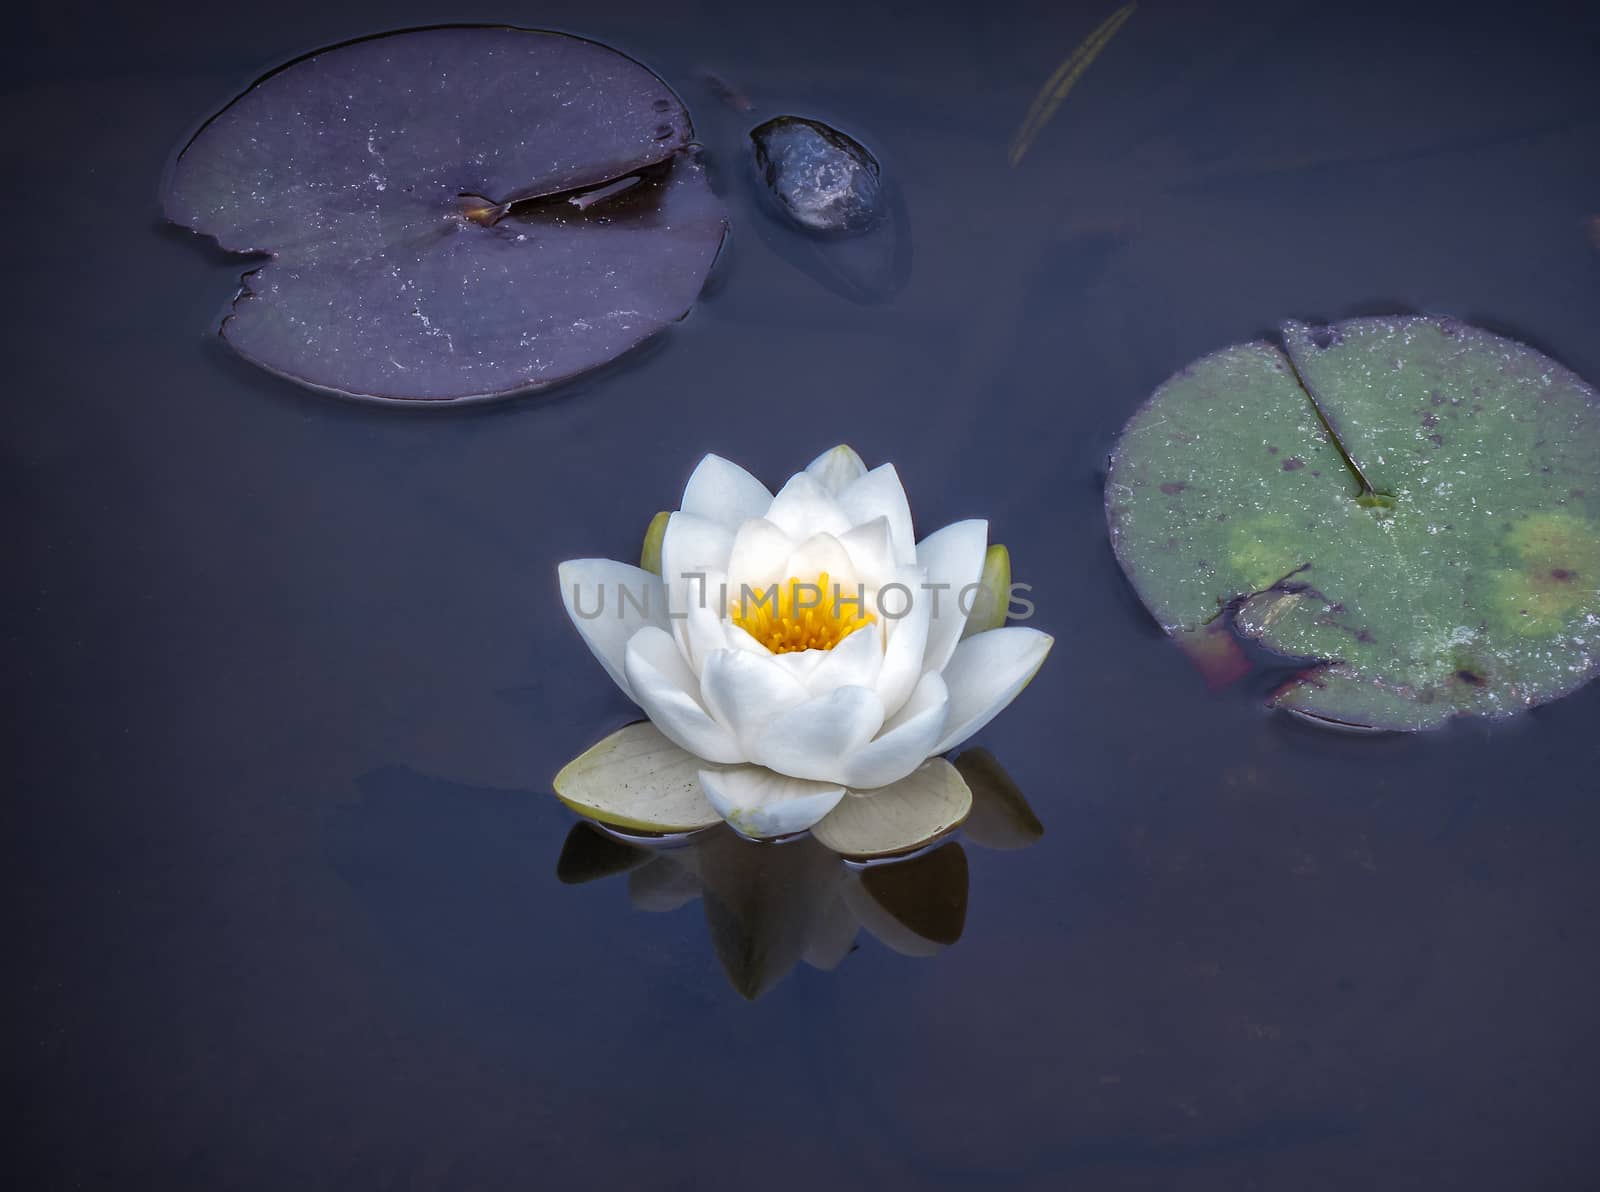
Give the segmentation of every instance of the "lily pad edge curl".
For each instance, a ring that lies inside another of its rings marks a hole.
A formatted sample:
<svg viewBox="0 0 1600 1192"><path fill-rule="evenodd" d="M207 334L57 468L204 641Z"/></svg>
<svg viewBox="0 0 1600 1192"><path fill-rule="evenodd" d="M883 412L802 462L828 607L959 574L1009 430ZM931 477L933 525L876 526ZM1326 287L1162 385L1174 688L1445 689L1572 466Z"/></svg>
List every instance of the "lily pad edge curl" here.
<svg viewBox="0 0 1600 1192"><path fill-rule="evenodd" d="M609 45L569 33L494 23L449 23L380 32L312 50L266 72L203 120L168 161L159 196L167 219L233 253L263 257L248 267L216 332L234 351L257 366L312 390L378 404L433 407L478 403L546 389L612 363L688 314L718 258L727 233L727 214L709 184L682 97L645 65Z"/></svg>
<svg viewBox="0 0 1600 1192"><path fill-rule="evenodd" d="M1237 677L1238 635L1304 666L1268 703L1333 728L1414 731L1464 716L1502 718L1571 693L1600 673L1600 395L1576 374L1523 344L1448 318L1408 315L1353 319L1323 327L1286 322L1279 342L1241 343L1200 358L1165 382L1130 418L1114 448L1104 494L1110 537L1119 564L1158 623L1216 676Z"/></svg>

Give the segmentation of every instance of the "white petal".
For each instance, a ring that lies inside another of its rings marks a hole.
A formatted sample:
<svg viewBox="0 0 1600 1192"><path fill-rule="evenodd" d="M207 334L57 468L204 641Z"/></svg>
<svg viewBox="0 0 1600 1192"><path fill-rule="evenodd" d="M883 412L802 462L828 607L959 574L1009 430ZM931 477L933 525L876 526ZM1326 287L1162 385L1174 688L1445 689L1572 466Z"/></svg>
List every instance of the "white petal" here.
<svg viewBox="0 0 1600 1192"><path fill-rule="evenodd" d="M806 687L777 663L773 655L724 648L710 655L701 674L701 693L708 711L733 732L747 756L762 730L775 718L804 702L809 696Z"/></svg>
<svg viewBox="0 0 1600 1192"><path fill-rule="evenodd" d="M686 575L702 575L709 571L726 572L735 534L729 527L701 516L676 511L670 517L661 545L662 579L671 586L680 583Z"/></svg>
<svg viewBox="0 0 1600 1192"><path fill-rule="evenodd" d="M843 787L837 785L794 779L757 766L742 766L723 770L700 771L699 780L709 804L741 835L757 839L787 835L806 830L835 808L844 795Z"/></svg>
<svg viewBox="0 0 1600 1192"><path fill-rule="evenodd" d="M805 471L813 476L829 494L836 495L849 485L863 476L867 470L860 456L848 445L841 444L821 454L806 467Z"/></svg>
<svg viewBox="0 0 1600 1192"><path fill-rule="evenodd" d="M924 575L919 569L903 568L896 572L894 582L906 589L879 589L874 608L885 627L885 660L875 688L887 714L893 715L907 699L923 672L933 593L923 590ZM903 610L905 615L896 617L889 615Z"/></svg>
<svg viewBox="0 0 1600 1192"><path fill-rule="evenodd" d="M802 653L783 655L773 655L767 646L759 642L746 630L730 621L725 625L725 635L729 647L780 659L794 659L802 657Z"/></svg>
<svg viewBox="0 0 1600 1192"><path fill-rule="evenodd" d="M943 759L934 757L891 786L860 796L853 792L811 831L817 840L837 852L852 857L882 856L918 848L961 824L971 808L971 793L955 768Z"/></svg>
<svg viewBox="0 0 1600 1192"><path fill-rule="evenodd" d="M933 753L945 730L949 702L946 686L940 674L923 675L912 694L900 710L887 721L878 736L846 759L842 778L853 791L879 788L898 781L908 775Z"/></svg>
<svg viewBox="0 0 1600 1192"><path fill-rule="evenodd" d="M701 674L706 659L714 652L730 648L728 633L731 624L725 619L724 598L726 579L720 571L706 571L704 581L695 581L684 587L683 607L672 609L681 618L674 623L675 636L690 668L697 675Z"/></svg>
<svg viewBox="0 0 1600 1192"><path fill-rule="evenodd" d="M801 472L792 477L774 499L764 515L765 519L777 525L794 540L802 542L817 533L842 534L854 524L837 503L811 475Z"/></svg>
<svg viewBox="0 0 1600 1192"><path fill-rule="evenodd" d="M870 587L876 588L892 579L896 564L888 518L880 517L853 528L838 538L850 558L857 578Z"/></svg>
<svg viewBox="0 0 1600 1192"><path fill-rule="evenodd" d="M659 832L693 831L716 823L720 816L704 798L697 774L705 763L680 748L649 723L637 723L615 732L565 766L555 778L554 789L557 796L579 813L619 828Z"/></svg>
<svg viewBox="0 0 1600 1192"><path fill-rule="evenodd" d="M726 619L727 595L720 571L694 571L690 577L666 582L669 630L686 664L698 679L700 664L707 651L731 645L727 637L732 623Z"/></svg>
<svg viewBox="0 0 1600 1192"><path fill-rule="evenodd" d="M958 745L979 730L1013 700L1039 669L1054 642L1052 636L1023 626L1010 626L979 633L959 643L942 675L949 689L950 706L946 733L933 751L940 754Z"/></svg>
<svg viewBox="0 0 1600 1192"><path fill-rule="evenodd" d="M788 577L784 567L796 544L782 529L762 517L744 522L736 532L727 565L730 585L730 599L743 600L743 587L759 591Z"/></svg>
<svg viewBox="0 0 1600 1192"><path fill-rule="evenodd" d="M907 497L893 464L885 464L870 471L842 491L838 497L838 503L852 526L861 525L880 517L887 517L897 562L906 566L916 561L913 525Z"/></svg>
<svg viewBox="0 0 1600 1192"><path fill-rule="evenodd" d="M758 642L743 629L735 625L729 625L725 631L730 647L756 654L782 667L784 671L801 683L808 683L811 675L831 652L820 650L807 650L774 654L764 645Z"/></svg>
<svg viewBox="0 0 1600 1192"><path fill-rule="evenodd" d="M624 667L626 641L649 624L663 629L667 624L665 590L659 578L642 569L611 560L579 559L562 562L557 570L564 606L591 652L625 693L634 698Z"/></svg>
<svg viewBox="0 0 1600 1192"><path fill-rule="evenodd" d="M757 647L788 673L810 689L809 685L811 676L822 662L826 660L829 651L815 650L795 651L772 655L763 645Z"/></svg>
<svg viewBox="0 0 1600 1192"><path fill-rule="evenodd" d="M745 469L715 454L708 454L699 463L688 481L680 506L683 512L699 515L733 529L745 520L760 517L773 499L771 492Z"/></svg>
<svg viewBox="0 0 1600 1192"><path fill-rule="evenodd" d="M829 533L819 533L811 536L794 549L786 561L784 569L785 577L795 577L804 582L810 582L825 572L830 576L830 590L823 594L823 607L831 607L835 593L832 588L841 588L840 598L848 600L858 596L854 567L850 556L838 538Z"/></svg>
<svg viewBox="0 0 1600 1192"><path fill-rule="evenodd" d="M628 643L625 656L625 671L637 702L663 734L690 753L712 762L733 763L747 760L730 731L713 719L698 698L698 684L670 634L651 625L637 632Z"/></svg>
<svg viewBox="0 0 1600 1192"><path fill-rule="evenodd" d="M874 738L884 719L882 704L871 690L855 687L841 687L825 696L815 697L773 720L759 738L750 759L786 775L826 782L842 782L843 760Z"/></svg>
<svg viewBox="0 0 1600 1192"><path fill-rule="evenodd" d="M926 572L928 585L945 585L927 593L930 600L937 596L937 611L932 609L923 669L931 671L942 670L961 637L968 616L963 606L963 589L978 582L982 574L987 550L987 521L974 519L949 525L925 538L917 547L917 562ZM975 591L967 597L976 598Z"/></svg>
<svg viewBox="0 0 1600 1192"><path fill-rule="evenodd" d="M873 688L883 665L884 652L882 626L874 623L854 631L829 651L806 651L778 656L783 658L820 655L802 678L806 688L813 695L822 695L842 686L855 686Z"/></svg>

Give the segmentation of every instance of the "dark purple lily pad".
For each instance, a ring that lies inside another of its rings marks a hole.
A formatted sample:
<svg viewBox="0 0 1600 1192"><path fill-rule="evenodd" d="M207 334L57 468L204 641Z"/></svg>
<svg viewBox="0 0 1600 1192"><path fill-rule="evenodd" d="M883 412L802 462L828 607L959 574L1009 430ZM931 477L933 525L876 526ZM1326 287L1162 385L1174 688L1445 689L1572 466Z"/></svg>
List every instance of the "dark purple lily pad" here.
<svg viewBox="0 0 1600 1192"><path fill-rule="evenodd" d="M541 388L607 363L684 315L697 297L726 232L726 216L693 152L690 118L678 97L644 66L609 48L565 34L497 27L445 27L383 35L319 51L268 74L207 123L178 156L163 196L167 216L236 252L267 253L273 258L252 273L220 331L249 360L304 384L350 396L408 402L463 402Z"/></svg>

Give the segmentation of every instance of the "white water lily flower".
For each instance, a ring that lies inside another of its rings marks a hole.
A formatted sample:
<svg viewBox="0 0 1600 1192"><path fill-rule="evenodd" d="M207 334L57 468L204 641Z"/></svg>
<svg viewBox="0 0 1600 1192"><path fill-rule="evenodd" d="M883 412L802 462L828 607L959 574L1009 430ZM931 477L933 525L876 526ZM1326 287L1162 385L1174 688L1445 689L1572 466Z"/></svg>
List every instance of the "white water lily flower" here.
<svg viewBox="0 0 1600 1192"><path fill-rule="evenodd" d="M916 542L906 495L892 464L868 470L854 450L842 445L825 453L774 495L744 469L712 454L703 458L688 482L679 510L651 525L643 568L600 558L568 561L559 567L563 601L589 648L654 726L630 726L583 755L557 776L557 793L587 815L625 826L668 831L693 829L724 819L744 835L763 839L809 830L839 852L872 855L912 847L961 821L971 800L958 774L938 757L980 730L1022 690L1042 663L1054 639L1029 627L1003 627L1010 567L1003 547L989 548L984 520L956 522Z"/></svg>

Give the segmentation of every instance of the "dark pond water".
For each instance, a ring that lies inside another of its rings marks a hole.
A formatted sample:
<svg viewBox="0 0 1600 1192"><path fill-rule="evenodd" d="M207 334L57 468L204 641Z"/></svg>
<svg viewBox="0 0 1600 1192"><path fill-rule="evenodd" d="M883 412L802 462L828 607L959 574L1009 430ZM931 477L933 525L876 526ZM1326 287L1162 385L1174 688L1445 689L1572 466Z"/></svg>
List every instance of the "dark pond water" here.
<svg viewBox="0 0 1600 1192"><path fill-rule="evenodd" d="M1039 84L1113 5L468 3L212 8L50 4L13 25L4 85L9 497L7 865L12 921L7 1063L16 1186L35 1188L915 1187L1296 1189L1592 1187L1600 1049L1595 1020L1600 687L1511 723L1407 739L1334 737L1261 710L1268 675L1215 697L1155 629L1118 573L1105 542L1099 481L1112 436L1151 388L1193 357L1295 318L1411 309L1453 314L1531 341L1592 380L1600 379L1600 96L1594 8L1143 3L1013 170L1006 149ZM1034 686L981 737L1029 795L1048 832L1023 853L970 848L965 934L936 958L909 959L866 937L833 973L801 967L752 1004L726 982L697 903L659 915L631 910L623 879L563 885L556 864L573 819L548 793L561 763L631 717L560 611L554 566L573 555L627 556L703 451L721 451L775 482L837 440L900 466L922 528L986 514L1059 643ZM186 130L267 67L323 43L440 18L500 20L579 31L638 55L684 93L729 186L735 232L704 303L654 346L591 380L543 397L429 416L308 395L241 362L208 334L241 266L158 221L155 186ZM797 265L739 185L743 129L786 110L833 121L877 152L911 222L909 278L893 300L867 305ZM708 70L753 103L741 115L695 80Z"/></svg>

